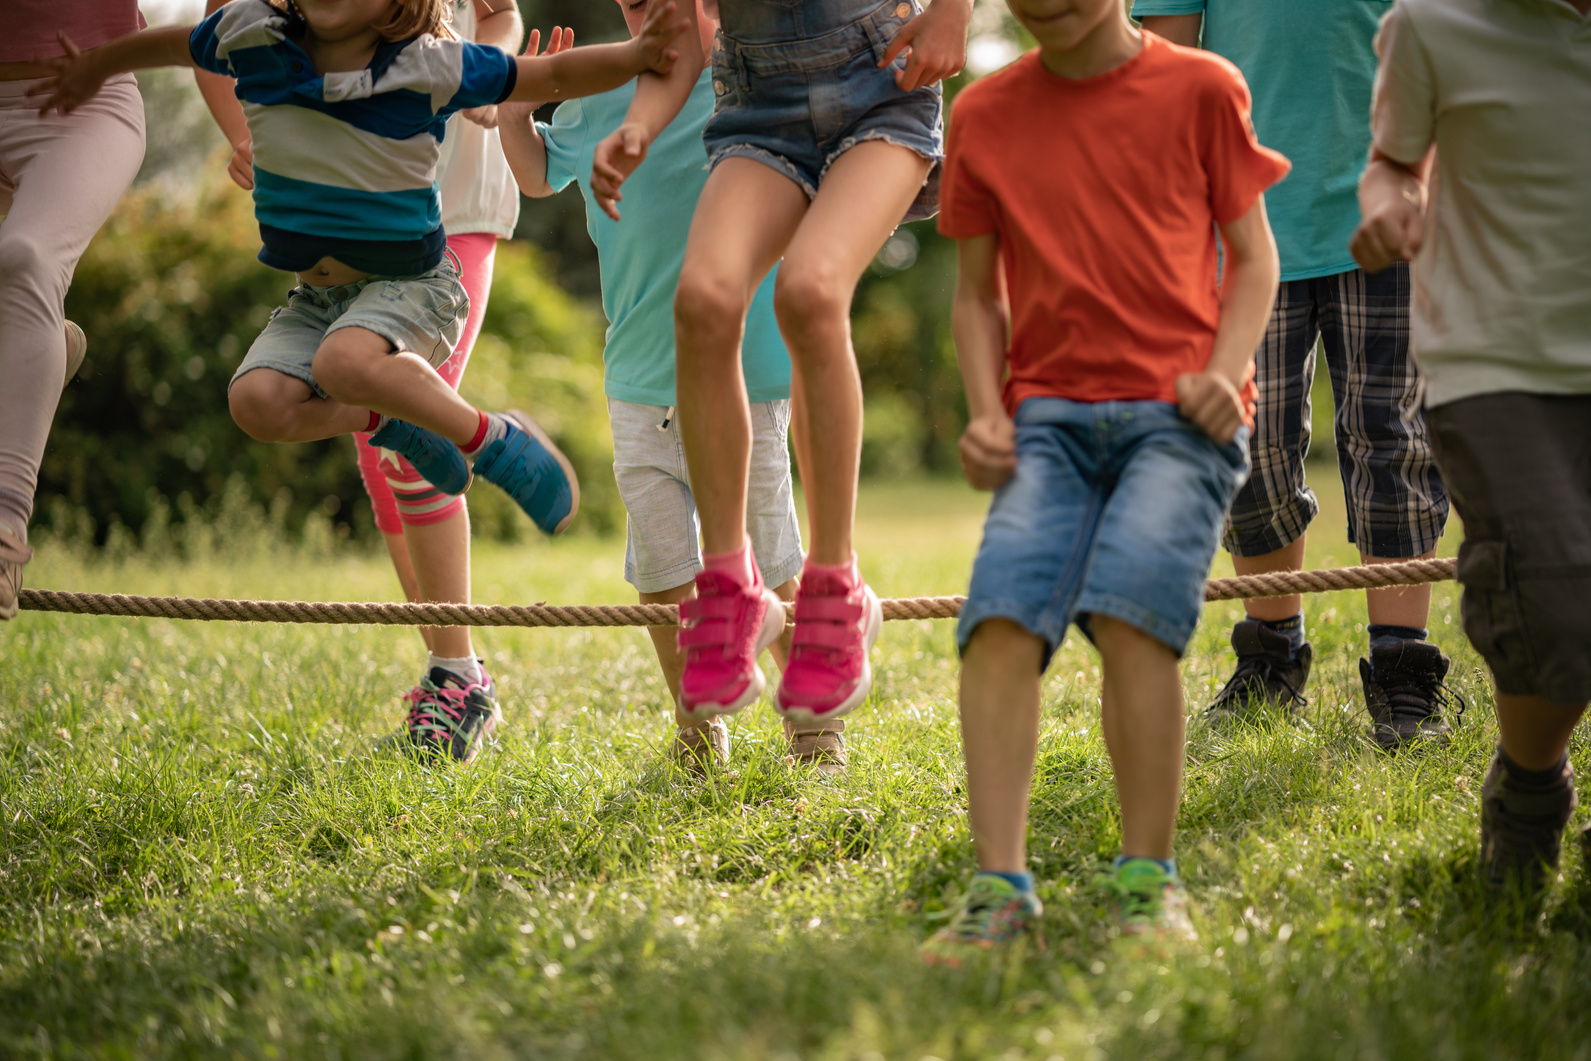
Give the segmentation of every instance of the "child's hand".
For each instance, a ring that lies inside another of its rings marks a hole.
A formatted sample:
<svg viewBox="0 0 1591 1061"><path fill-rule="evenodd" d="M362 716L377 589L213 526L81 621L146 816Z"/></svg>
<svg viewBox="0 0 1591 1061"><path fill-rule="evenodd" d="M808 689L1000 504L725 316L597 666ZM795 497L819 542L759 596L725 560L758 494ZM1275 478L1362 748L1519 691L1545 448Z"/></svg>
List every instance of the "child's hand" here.
<svg viewBox="0 0 1591 1061"><path fill-rule="evenodd" d="M496 105L492 125L502 122L527 122L536 110L545 105L546 101L502 102ZM554 27L550 34L547 49L542 55L548 57L574 47L574 34L572 29ZM525 57L537 57L541 37L539 29L532 29L521 55ZM462 111L465 117L470 119L471 111Z"/></svg>
<svg viewBox="0 0 1591 1061"><path fill-rule="evenodd" d="M1245 408L1237 387L1226 377L1217 373L1204 372L1181 374L1176 381L1179 412L1218 443L1225 444L1232 442L1245 419Z"/></svg>
<svg viewBox="0 0 1591 1061"><path fill-rule="evenodd" d="M620 189L623 182L645 160L649 148L650 136L646 128L638 123L627 123L618 127L598 144L595 150L590 185L600 207L615 222L621 219L616 204L623 198Z"/></svg>
<svg viewBox="0 0 1591 1061"><path fill-rule="evenodd" d="M499 105L491 104L479 107L465 109L457 112L465 119L486 129L492 129L497 127L499 120Z"/></svg>
<svg viewBox="0 0 1591 1061"><path fill-rule="evenodd" d="M933 84L959 72L965 64L967 35L972 9L971 0L936 0L925 11L905 24L897 33L879 64L881 68L890 65L903 50L907 50L908 58L904 69L896 73L897 86L906 93Z"/></svg>
<svg viewBox="0 0 1591 1061"><path fill-rule="evenodd" d="M245 139L234 146L234 151L228 165L228 176L237 186L246 191L252 191L254 187L252 151L251 140Z"/></svg>
<svg viewBox="0 0 1591 1061"><path fill-rule="evenodd" d="M66 115L92 98L102 86L107 76L92 59L93 52L82 53L64 33L58 33L58 40L65 54L60 57L43 60L43 64L55 68L56 77L28 93L30 98L46 97L40 107L40 117L46 116L52 109Z"/></svg>
<svg viewBox="0 0 1591 1061"><path fill-rule="evenodd" d="M1002 486L1014 475L1017 465L1014 424L1010 417L1000 414L976 417L970 421L959 442L959 454L965 477L974 488L980 490L995 490Z"/></svg>
<svg viewBox="0 0 1591 1061"><path fill-rule="evenodd" d="M1401 260L1412 261L1423 245L1425 234L1424 214L1416 194L1405 191L1395 194L1384 195L1365 215L1350 241L1350 252L1361 268L1370 273L1380 272Z"/></svg>
<svg viewBox="0 0 1591 1061"><path fill-rule="evenodd" d="M682 32L690 26L689 20L683 17L674 17L677 10L675 0L653 0L640 30L633 42L640 52L643 69L658 74L669 73L678 57L678 51L670 46Z"/></svg>

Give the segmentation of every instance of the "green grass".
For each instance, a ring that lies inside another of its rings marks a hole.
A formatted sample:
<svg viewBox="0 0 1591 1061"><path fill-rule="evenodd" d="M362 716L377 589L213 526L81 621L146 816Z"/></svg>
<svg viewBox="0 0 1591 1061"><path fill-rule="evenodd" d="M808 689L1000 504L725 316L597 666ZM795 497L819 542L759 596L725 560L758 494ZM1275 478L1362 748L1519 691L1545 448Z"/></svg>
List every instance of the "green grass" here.
<svg viewBox="0 0 1591 1061"><path fill-rule="evenodd" d="M499 679L509 723L501 743L469 770L432 770L370 755L371 738L394 726L423 654L413 633L374 627L303 627L24 615L0 636L0 1056L804 1058L1591 1057L1591 886L1575 854L1540 910L1491 907L1473 884L1478 790L1496 730L1483 671L1458 630L1453 587L1438 587L1432 623L1471 710L1449 749L1388 758L1367 746L1355 664L1363 643L1363 596L1312 598L1310 628L1318 659L1307 723L1191 739L1179 850L1203 942L1185 952L1137 953L1112 940L1092 875L1116 848L1119 824L1097 718L1097 658L1074 638L1048 676L1031 848L1044 902L1047 946L961 972L923 968L914 950L972 870L954 706L956 668L950 623L889 623L877 652L877 691L851 728L852 768L836 779L790 772L766 705L735 721L732 771L703 783L663 766L667 697L641 631L485 631L477 640ZM46 547L28 571L31 586L328 599L390 599L396 586L381 557L353 553L287 554L243 536L235 553L193 562L94 561ZM858 543L873 584L890 596L963 590L983 504L967 490L943 484L870 488L863 500ZM625 601L620 542L580 539L477 552L478 600ZM1192 711L1226 675L1225 633L1238 605L1210 607L1185 670ZM1310 562L1348 563L1338 500L1327 499Z"/></svg>

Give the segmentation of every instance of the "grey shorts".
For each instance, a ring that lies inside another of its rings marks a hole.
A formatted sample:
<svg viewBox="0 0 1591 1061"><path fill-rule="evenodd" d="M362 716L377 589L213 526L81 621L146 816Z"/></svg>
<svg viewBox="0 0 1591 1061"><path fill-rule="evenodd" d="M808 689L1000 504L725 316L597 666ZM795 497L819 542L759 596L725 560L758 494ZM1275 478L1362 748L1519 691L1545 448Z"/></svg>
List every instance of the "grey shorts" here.
<svg viewBox="0 0 1591 1061"><path fill-rule="evenodd" d="M1504 392L1455 401L1426 411L1437 460L1466 533L1458 558L1458 579L1463 586L1462 619L1466 634L1490 667L1500 693L1538 696L1552 703L1579 706L1591 699L1591 476L1591 396L1551 396Z"/></svg>
<svg viewBox="0 0 1591 1061"><path fill-rule="evenodd" d="M677 420L661 431L666 408L608 399L614 447L614 470L620 495L628 513L625 579L641 593L658 593L689 583L702 568L698 521ZM763 581L770 587L777 587L800 573L804 558L793 494L788 445L790 402L782 400L750 403L753 436L747 499L747 530Z"/></svg>
<svg viewBox="0 0 1591 1061"><path fill-rule="evenodd" d="M306 382L318 397L329 397L313 378L312 368L316 352L328 334L344 327L360 327L373 332L390 342L394 350L406 350L421 356L437 369L450 357L462 334L468 311L468 299L453 262L445 259L437 267L413 277L373 276L353 284L331 287L301 284L289 293L286 305L276 310L232 377L232 384L244 374L257 369L272 369Z"/></svg>

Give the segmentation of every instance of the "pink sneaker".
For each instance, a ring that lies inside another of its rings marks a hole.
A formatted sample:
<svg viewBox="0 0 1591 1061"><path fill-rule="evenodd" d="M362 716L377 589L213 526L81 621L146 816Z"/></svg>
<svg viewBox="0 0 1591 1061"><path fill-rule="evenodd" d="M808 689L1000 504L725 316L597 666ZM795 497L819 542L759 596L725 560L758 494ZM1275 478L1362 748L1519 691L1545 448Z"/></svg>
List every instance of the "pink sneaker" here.
<svg viewBox="0 0 1591 1061"><path fill-rule="evenodd" d="M870 691L872 674L868 655L880 632L883 610L875 593L858 579L853 586L831 574L807 572L802 577L795 604L795 621L790 658L776 697L777 710L787 719L799 724L822 723L845 716L862 702Z"/></svg>
<svg viewBox="0 0 1591 1061"><path fill-rule="evenodd" d="M686 658L681 681L681 709L686 716L697 719L735 713L760 697L767 684L757 662L757 656L780 636L786 622L781 600L762 584L760 576L749 590L721 571L705 570L695 575L697 597L680 604L681 627L677 641Z"/></svg>

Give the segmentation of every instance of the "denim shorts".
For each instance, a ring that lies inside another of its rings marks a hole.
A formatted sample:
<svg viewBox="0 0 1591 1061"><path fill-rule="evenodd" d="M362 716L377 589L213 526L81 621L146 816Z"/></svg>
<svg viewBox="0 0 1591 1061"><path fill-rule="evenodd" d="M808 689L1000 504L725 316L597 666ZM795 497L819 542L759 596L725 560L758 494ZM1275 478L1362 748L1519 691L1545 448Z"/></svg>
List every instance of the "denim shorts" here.
<svg viewBox="0 0 1591 1061"><path fill-rule="evenodd" d="M763 163L790 178L812 198L833 160L860 142L877 139L903 146L934 162L923 187L903 220L920 220L938 212L940 164L944 156L941 87L937 84L905 93L897 87L893 75L906 65L904 54L883 70L877 65L898 30L922 10L914 0L719 0L721 23L711 58L716 105L703 134L710 167L729 157L747 157Z"/></svg>
<svg viewBox="0 0 1591 1061"><path fill-rule="evenodd" d="M363 327L386 339L395 349L413 352L438 368L450 357L461 337L468 312L468 299L453 262L445 259L437 267L416 276L400 277L372 276L352 284L330 287L301 284L289 293L286 305L276 310L239 365L231 382L256 369L271 369L304 381L321 398L329 397L313 378L312 367L316 352L327 335L344 327Z"/></svg>
<svg viewBox="0 0 1591 1061"><path fill-rule="evenodd" d="M702 568L697 512L692 495L677 418L661 429L669 410L662 407L608 399L614 447L614 472L628 518L625 579L641 593L657 593L689 583ZM793 498L788 441L790 401L751 402L752 448L747 497L747 530L759 569L767 586L776 587L799 574L803 563L802 541Z"/></svg>
<svg viewBox="0 0 1591 1061"><path fill-rule="evenodd" d="M1204 587L1231 499L1248 473L1247 428L1231 444L1219 444L1180 416L1173 404L1151 401L1079 403L1057 398L1031 398L1021 404L1016 417L1018 466L1015 475L994 497L956 633L962 651L979 623L995 617L1011 620L1045 641L1044 667L1061 643L1069 623L1077 620L1087 635L1087 616L1098 614L1117 618L1161 641L1181 657L1196 626L1204 599Z"/></svg>

